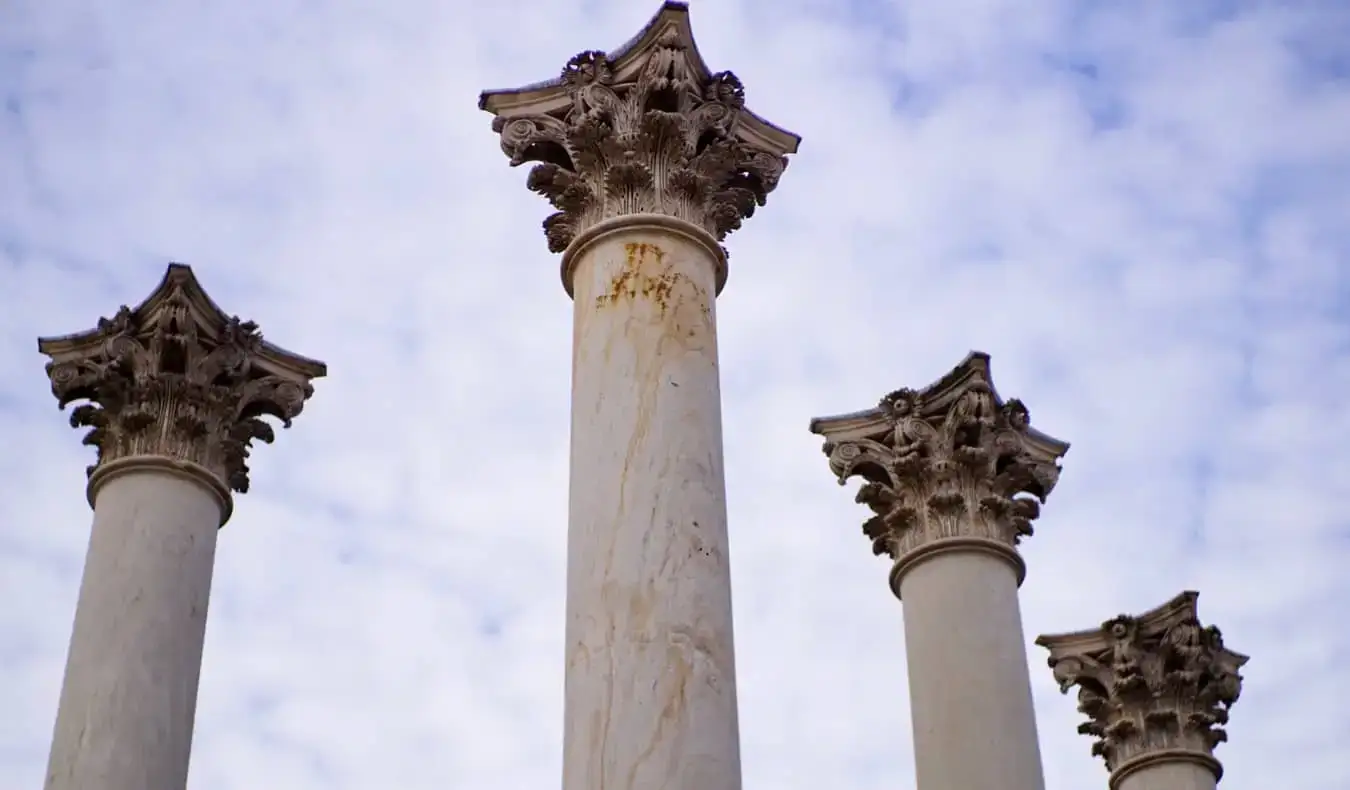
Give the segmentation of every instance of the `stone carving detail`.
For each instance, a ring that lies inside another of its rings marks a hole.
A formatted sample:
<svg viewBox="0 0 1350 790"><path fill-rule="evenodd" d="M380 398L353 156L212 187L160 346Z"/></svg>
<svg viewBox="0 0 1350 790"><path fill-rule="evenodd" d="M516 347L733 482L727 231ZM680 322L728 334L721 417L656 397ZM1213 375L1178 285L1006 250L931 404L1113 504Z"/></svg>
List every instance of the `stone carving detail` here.
<svg viewBox="0 0 1350 790"><path fill-rule="evenodd" d="M1019 399L1000 402L986 378L974 376L963 379L955 390L945 389L942 382L922 392L903 388L884 397L879 405L889 430L867 437L836 439L828 435L824 450L841 486L854 475L866 480L855 498L875 513L863 526L876 554L886 554L895 560L931 541L952 537L980 537L1013 546L1033 532L1032 524L1059 476L1058 457L1068 448L1030 430L1029 411Z"/></svg>
<svg viewBox="0 0 1350 790"><path fill-rule="evenodd" d="M111 318L100 319L96 330L85 335L41 341L44 352L54 356L46 369L60 407L85 399L70 415L71 426L90 428L82 443L98 448L98 461L87 469L90 475L102 464L129 456L154 455L194 462L210 471L232 490L247 493L249 481L247 461L253 440L271 443L274 429L260 418L270 414L288 428L314 390L305 376L289 375L264 360L264 343L255 323L225 317L215 326L197 319L201 313L181 284L192 276L184 266L166 276L167 289L152 310L123 307ZM50 347L71 342L79 347L55 354ZM285 354L271 347L273 359Z"/></svg>
<svg viewBox="0 0 1350 790"><path fill-rule="evenodd" d="M604 218L637 213L659 213L683 219L708 229L720 242L763 204L787 165L786 157L758 148L733 134L746 103L743 86L732 72L720 72L700 80L689 45L673 30L668 30L632 80L617 82L614 64L604 52L586 51L571 58L560 76L571 106L554 113L495 118L493 126L513 166L536 161L528 177L528 188L546 197L557 211L543 222L550 251L563 252L580 231Z"/></svg>
<svg viewBox="0 0 1350 790"><path fill-rule="evenodd" d="M1195 593L1186 593L1161 609L1139 617L1122 615L1105 622L1098 633L1041 637L1036 642L1051 649L1050 665L1063 692L1078 687L1078 710L1089 718L1077 730L1095 738L1091 753L1102 757L1111 771L1137 757L1171 748L1211 755L1216 745L1228 739L1223 727L1241 691L1240 668L1248 658L1225 648L1219 628L1201 626L1195 612Z"/></svg>

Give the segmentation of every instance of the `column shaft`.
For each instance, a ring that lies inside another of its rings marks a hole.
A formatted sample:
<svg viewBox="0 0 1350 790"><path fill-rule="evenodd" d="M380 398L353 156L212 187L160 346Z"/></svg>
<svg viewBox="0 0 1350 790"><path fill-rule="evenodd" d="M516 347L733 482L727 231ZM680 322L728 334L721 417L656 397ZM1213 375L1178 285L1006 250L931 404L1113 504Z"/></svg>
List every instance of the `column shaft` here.
<svg viewBox="0 0 1350 790"><path fill-rule="evenodd" d="M1018 577L1008 560L988 553L956 550L939 553L909 568L900 581L904 620L918 790L1043 790L1044 783L1018 597Z"/></svg>
<svg viewBox="0 0 1350 790"><path fill-rule="evenodd" d="M107 477L97 489L92 531L76 613L45 786L49 790L182 790L186 784L214 555L222 511L219 496L204 484L167 471L143 467ZM146 459L147 463L171 464L165 459Z"/></svg>
<svg viewBox="0 0 1350 790"><path fill-rule="evenodd" d="M637 215L607 221L579 238L569 252L575 306L566 644L564 790L738 790L741 786L714 299L720 252L711 237L694 225L665 217Z"/></svg>

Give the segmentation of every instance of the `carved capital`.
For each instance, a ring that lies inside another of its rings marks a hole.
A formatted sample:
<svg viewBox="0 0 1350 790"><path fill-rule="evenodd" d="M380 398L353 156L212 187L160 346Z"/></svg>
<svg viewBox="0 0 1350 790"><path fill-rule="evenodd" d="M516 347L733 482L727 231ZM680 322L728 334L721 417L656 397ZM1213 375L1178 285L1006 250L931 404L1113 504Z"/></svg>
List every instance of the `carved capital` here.
<svg viewBox="0 0 1350 790"><path fill-rule="evenodd" d="M914 553L931 551L937 542L956 539L969 546L978 540L1015 557L1015 546L1033 532L1032 524L1060 475L1059 461L1069 446L1031 428L1028 409L1019 400L1002 401L991 384L988 355L974 351L943 379L921 390L900 389L884 397L877 408L857 413L812 420L811 431L823 435L830 468L842 486L853 476L865 480L855 499L874 513L864 524L864 533L872 542L874 553L888 555L901 568Z"/></svg>
<svg viewBox="0 0 1350 790"><path fill-rule="evenodd" d="M1049 664L1063 692L1078 688L1078 710L1088 718L1078 731L1094 738L1092 753L1103 757L1108 769L1117 775L1142 761L1154 761L1166 751L1181 759L1197 755L1218 774L1220 765L1212 759L1215 746L1228 738L1222 725L1227 723L1231 706L1239 699L1242 681L1239 670L1249 658L1225 648L1219 628L1199 624L1196 592L1188 591L1150 612L1137 616L1121 615L1103 623L1100 628L1067 634L1040 636L1035 643L1050 650Z"/></svg>
<svg viewBox="0 0 1350 790"><path fill-rule="evenodd" d="M479 105L497 116L492 125L512 166L533 162L526 185L546 198L557 211L543 222L550 250L561 253L584 230L607 218L635 214L658 214L680 218L705 229L719 242L742 225L775 187L799 139L747 111L743 84L732 72L711 73L696 50L684 4L668 2L638 37L614 54L586 50L570 59L557 79L513 91L485 91Z"/></svg>
<svg viewBox="0 0 1350 790"><path fill-rule="evenodd" d="M199 465L230 489L242 493L249 489L247 460L253 440L273 441L273 428L261 418L271 415L288 428L314 390L310 380L327 374L323 363L301 357L264 342L255 324L226 315L207 297L188 266L171 264L160 286L138 308L123 307L111 318L100 319L95 329L74 335L39 339L39 351L51 358L46 368L59 407L86 400L72 411L71 426L90 429L82 442L98 449L97 463L87 469L89 473L116 460L141 456L157 456Z"/></svg>

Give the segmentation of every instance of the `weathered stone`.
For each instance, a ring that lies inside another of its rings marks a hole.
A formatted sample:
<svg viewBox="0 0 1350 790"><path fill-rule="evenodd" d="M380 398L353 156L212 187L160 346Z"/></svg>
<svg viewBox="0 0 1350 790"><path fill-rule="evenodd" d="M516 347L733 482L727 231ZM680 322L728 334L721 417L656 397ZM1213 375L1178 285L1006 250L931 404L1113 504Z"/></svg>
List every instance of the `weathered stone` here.
<svg viewBox="0 0 1350 790"><path fill-rule="evenodd" d="M865 481L855 498L875 513L863 526L876 554L887 554L901 571L921 552L931 551L941 540L978 539L1004 548L1012 561L1021 564L1014 547L1033 532L1032 524L1059 477L1059 462L1069 445L1031 428L1028 408L1018 399L1003 401L996 393L989 376L989 356L974 351L948 375L922 390L901 389L884 396L878 407L863 412L812 420L810 430L827 438L823 448L840 485L857 476Z"/></svg>
<svg viewBox="0 0 1350 790"><path fill-rule="evenodd" d="M1242 690L1239 670L1249 659L1225 647L1219 628L1201 626L1197 608L1198 593L1189 590L1153 610L1137 616L1120 615L1091 630L1039 637L1035 643L1050 650L1049 664L1062 690L1078 689L1078 710L1089 718L1078 730L1094 738L1092 753L1102 757L1116 782L1136 764L1181 761L1199 762L1209 768L1217 782L1222 769L1213 756L1214 748L1228 738L1223 727Z"/></svg>
<svg viewBox="0 0 1350 790"><path fill-rule="evenodd" d="M51 358L46 369L60 408L84 400L71 414L72 427L89 427L83 443L97 447L98 459L88 472L114 461L137 456L158 456L198 464L235 492L247 492L249 484L247 460L253 440L272 442L274 433L262 417L272 415L288 427L313 392L310 381L327 373L324 364L287 352L263 340L256 325L225 314L207 297L188 266L172 264L155 292L135 309L123 305L112 318L100 319L96 329L72 335L39 339L39 350Z"/></svg>
<svg viewBox="0 0 1350 790"><path fill-rule="evenodd" d="M483 92L479 105L495 115L493 126L513 166L534 161L527 183L530 189L546 197L557 211L543 222L551 252L562 252L582 231L607 218L644 213L677 217L703 228L720 242L766 201L787 164L786 154L795 153L799 139L747 110L743 85L731 71L711 73L696 50L684 4L670 2L635 39L613 54L586 50L570 59L558 78L515 90Z"/></svg>

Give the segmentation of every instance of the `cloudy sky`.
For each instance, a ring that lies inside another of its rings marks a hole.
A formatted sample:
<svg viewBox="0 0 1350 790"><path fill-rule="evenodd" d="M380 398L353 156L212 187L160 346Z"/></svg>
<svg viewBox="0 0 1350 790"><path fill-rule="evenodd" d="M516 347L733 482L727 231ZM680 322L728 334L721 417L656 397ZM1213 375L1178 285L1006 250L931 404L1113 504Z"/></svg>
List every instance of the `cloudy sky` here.
<svg viewBox="0 0 1350 790"><path fill-rule="evenodd" d="M1350 6L1336 0L1175 2L1171 0L693 0L693 26L709 65L741 75L753 109L805 138L771 203L730 240L732 275L718 307L746 788L886 790L913 785L901 612L859 527L866 514L831 478L808 418L869 407L887 390L931 382L974 348L990 351L999 390L1026 400L1038 428L1074 443L1060 484L1029 543L1022 599L1049 790L1105 786L1105 775L1030 638L1149 608L1186 588L1201 590L1201 614L1252 659L1221 757L1227 790L1343 790L1350 782L1350 725L1338 700L1350 699L1350 515L1350 266ZM189 263L223 308L258 321L270 340L331 366L296 428L255 454L254 485L221 535L190 783L193 790L556 787L561 765L562 640L571 310L538 224L550 210L506 164L476 94L553 76L575 51L619 46L657 10L655 0L145 2L128 4L11 0L0 4L0 382L0 787L40 787L88 533L83 470L93 455L54 407L33 338L79 330L150 293L170 259Z"/></svg>

